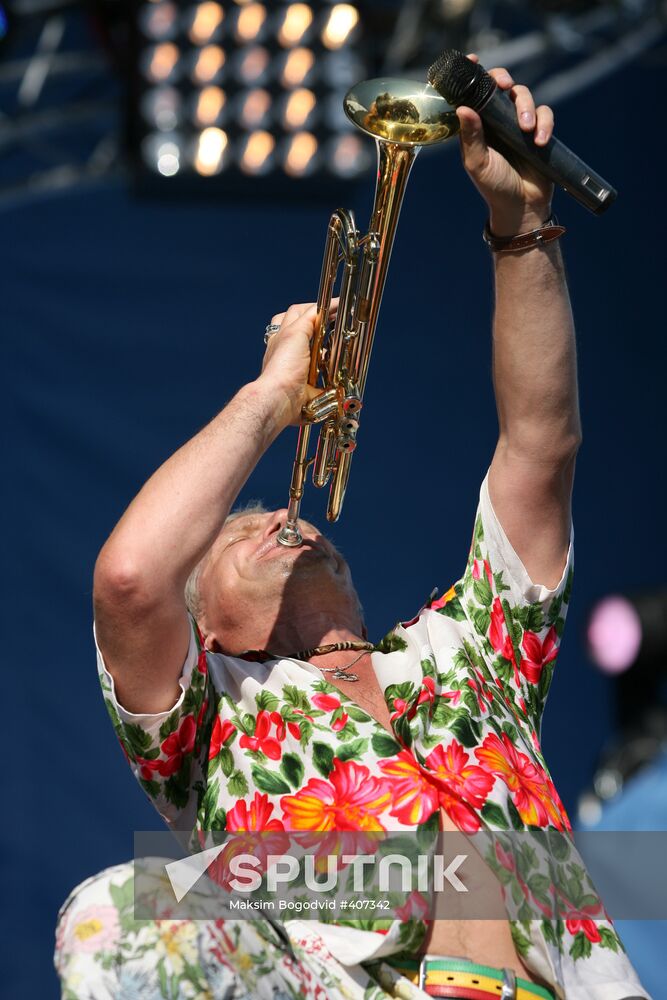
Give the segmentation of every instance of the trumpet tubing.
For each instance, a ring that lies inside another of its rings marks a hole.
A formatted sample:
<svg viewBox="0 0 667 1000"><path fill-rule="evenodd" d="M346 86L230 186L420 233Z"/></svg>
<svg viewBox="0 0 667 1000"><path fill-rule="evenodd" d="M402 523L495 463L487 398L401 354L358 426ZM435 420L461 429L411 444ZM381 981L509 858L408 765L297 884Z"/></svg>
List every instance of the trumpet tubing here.
<svg viewBox="0 0 667 1000"><path fill-rule="evenodd" d="M277 536L280 544L296 547L302 543L298 520L308 468L313 465L312 480L318 489L330 484L326 516L332 522L339 518L348 483L379 312L398 220L409 175L419 148L443 141L456 133L459 127L454 109L430 86L403 80L370 80L356 86L345 98L345 111L356 126L376 138L378 154L377 184L368 233L361 239L351 212L338 208L330 218L322 266L308 380L310 385L322 391L303 407L291 482L287 521ZM310 432L314 424L321 424L315 457L309 457ZM337 275L342 262L336 318L330 323L331 307Z"/></svg>

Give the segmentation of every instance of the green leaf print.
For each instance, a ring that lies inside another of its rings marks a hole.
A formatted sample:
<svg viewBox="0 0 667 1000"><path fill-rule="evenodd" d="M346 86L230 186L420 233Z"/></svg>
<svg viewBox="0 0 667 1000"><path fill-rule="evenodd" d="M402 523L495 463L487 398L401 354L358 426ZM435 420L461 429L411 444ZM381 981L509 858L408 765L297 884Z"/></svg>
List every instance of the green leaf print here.
<svg viewBox="0 0 667 1000"><path fill-rule="evenodd" d="M385 697L388 702L393 702L397 697L407 702L415 695L415 686L412 682L408 681L398 684L392 684L387 687L385 691Z"/></svg>
<svg viewBox="0 0 667 1000"><path fill-rule="evenodd" d="M449 727L451 732L464 747L470 748L479 746L481 739L481 730L478 722L469 718L467 714L459 714L451 723Z"/></svg>
<svg viewBox="0 0 667 1000"><path fill-rule="evenodd" d="M572 588L573 582L573 567L571 567L568 573L568 575L563 593L563 602L569 605L571 597Z"/></svg>
<svg viewBox="0 0 667 1000"><path fill-rule="evenodd" d="M406 714L396 719L394 726L397 735L402 743L407 747L412 747L413 739L409 721Z"/></svg>
<svg viewBox="0 0 667 1000"><path fill-rule="evenodd" d="M234 769L234 761L232 752L228 747L223 747L218 755L219 764L225 777L229 777L232 773Z"/></svg>
<svg viewBox="0 0 667 1000"><path fill-rule="evenodd" d="M242 771L237 768L232 774L227 783L227 788L230 794L238 797L242 797L246 795L248 791L248 786L246 778Z"/></svg>
<svg viewBox="0 0 667 1000"><path fill-rule="evenodd" d="M376 755L380 758L386 758L393 757L401 751L400 745L386 733L378 733L372 735L371 741L372 747Z"/></svg>
<svg viewBox="0 0 667 1000"><path fill-rule="evenodd" d="M474 608L471 613L471 616L476 629L481 636L486 636L490 625L490 615L489 611L483 608Z"/></svg>
<svg viewBox="0 0 667 1000"><path fill-rule="evenodd" d="M301 786L304 772L304 764L300 757L292 753L285 753L280 764L280 769L282 773L292 787L297 789Z"/></svg>
<svg viewBox="0 0 667 1000"><path fill-rule="evenodd" d="M525 631L539 632L543 628L544 622L544 616L541 604L537 603L516 607L514 614L516 618L520 623Z"/></svg>
<svg viewBox="0 0 667 1000"><path fill-rule="evenodd" d="M459 597L457 596L449 601L443 606L437 609L437 613L457 621L466 621L466 615Z"/></svg>
<svg viewBox="0 0 667 1000"><path fill-rule="evenodd" d="M407 641L402 637L398 635L393 630L383 637L383 638L375 647L376 651L383 653L391 653L397 651L403 651L407 649Z"/></svg>
<svg viewBox="0 0 667 1000"><path fill-rule="evenodd" d="M219 791L219 782L216 780L209 784L202 800L199 812L201 823L203 829L210 829L211 821L213 815L217 807Z"/></svg>
<svg viewBox="0 0 667 1000"><path fill-rule="evenodd" d="M120 886L109 884L109 892L113 903L119 913L133 908L134 904L134 877L130 877Z"/></svg>
<svg viewBox="0 0 667 1000"><path fill-rule="evenodd" d="M573 943L569 950L569 953L574 960L590 957L592 949L590 941L582 931L576 934Z"/></svg>
<svg viewBox="0 0 667 1000"><path fill-rule="evenodd" d="M315 741L313 744L313 762L316 769L324 778L328 778L333 766L333 759L334 755L333 750L329 745Z"/></svg>
<svg viewBox="0 0 667 1000"><path fill-rule="evenodd" d="M493 595L488 582L485 576L482 576L478 579L473 580L473 592L475 597L478 602L486 607L490 607L493 601Z"/></svg>
<svg viewBox="0 0 667 1000"><path fill-rule="evenodd" d="M178 727L179 711L175 711L170 714L160 727L159 734L160 741L165 740L171 733L175 732Z"/></svg>
<svg viewBox="0 0 667 1000"><path fill-rule="evenodd" d="M554 946L558 946L558 939L555 931L552 925L552 922L548 920L542 920L542 932L546 941Z"/></svg>
<svg viewBox="0 0 667 1000"><path fill-rule="evenodd" d="M507 803L509 816L512 826L515 830L521 830L525 828L523 821L512 799L508 797Z"/></svg>
<svg viewBox="0 0 667 1000"><path fill-rule="evenodd" d="M216 831L221 831L226 829L226 811L223 807L219 807L214 813L211 824L211 830ZM240 794L246 794L244 792ZM247 792L247 785L246 790Z"/></svg>
<svg viewBox="0 0 667 1000"><path fill-rule="evenodd" d="M139 725L127 724L123 724L123 734L129 748L131 756L135 757L144 756L151 747L152 741L151 736L143 729Z"/></svg>
<svg viewBox="0 0 667 1000"><path fill-rule="evenodd" d="M191 766L191 762L186 760L180 773L169 778L164 785L164 790L165 798L179 809L183 809L187 805L189 796L189 778Z"/></svg>
<svg viewBox="0 0 667 1000"><path fill-rule="evenodd" d="M429 657L428 657L421 660L421 666L423 675L434 678L436 677L436 673L435 664L433 660Z"/></svg>
<svg viewBox="0 0 667 1000"><path fill-rule="evenodd" d="M510 929L513 942L520 957L525 958L531 946L530 939L525 935L517 921L510 921Z"/></svg>
<svg viewBox="0 0 667 1000"><path fill-rule="evenodd" d="M122 723L115 707L111 700L105 698L105 704L113 726L114 730L122 729Z"/></svg>
<svg viewBox="0 0 667 1000"><path fill-rule="evenodd" d="M157 798L160 792L160 785L158 781L140 778L140 785L151 798Z"/></svg>
<svg viewBox="0 0 667 1000"><path fill-rule="evenodd" d="M451 707L443 697L437 701L432 720L432 724L434 728L439 729L447 728L456 716L456 710ZM441 742L439 736L437 742Z"/></svg>
<svg viewBox="0 0 667 1000"><path fill-rule="evenodd" d="M357 722L364 723L371 721L371 717L361 709L351 704L345 704L345 710L350 718Z"/></svg>
<svg viewBox="0 0 667 1000"><path fill-rule="evenodd" d="M358 759L365 753L368 748L368 738L359 738L354 740L339 747L335 752L335 756L342 761L346 761L352 759Z"/></svg>
<svg viewBox="0 0 667 1000"><path fill-rule="evenodd" d="M482 808L481 813L482 817L489 825L493 829L500 829L505 830L509 829L509 823L501 806L495 803L487 801Z"/></svg>
<svg viewBox="0 0 667 1000"><path fill-rule="evenodd" d="M615 952L619 952L619 940L614 931L609 928L601 927L599 930L601 937L600 946L611 950Z"/></svg>
<svg viewBox="0 0 667 1000"><path fill-rule="evenodd" d="M515 725L509 722L505 721L502 725L502 732L506 734L514 746L518 743L519 739L518 731Z"/></svg>
<svg viewBox="0 0 667 1000"><path fill-rule="evenodd" d="M493 577L496 591L499 594L510 589L509 585L504 582L503 575L503 571L496 572L498 573L493 573Z"/></svg>
<svg viewBox="0 0 667 1000"><path fill-rule="evenodd" d="M283 699L294 708L299 708L304 711L309 712L311 705L306 692L298 688L294 685L285 685L283 688Z"/></svg>
<svg viewBox="0 0 667 1000"><path fill-rule="evenodd" d="M279 703L279 698L271 692L265 689L256 694L255 699L258 711L264 710L270 712L277 710Z"/></svg>
<svg viewBox="0 0 667 1000"><path fill-rule="evenodd" d="M290 786L277 774L272 772L258 764L253 764L251 768L252 777L258 789L263 792L273 795L278 794L287 794L291 792Z"/></svg>

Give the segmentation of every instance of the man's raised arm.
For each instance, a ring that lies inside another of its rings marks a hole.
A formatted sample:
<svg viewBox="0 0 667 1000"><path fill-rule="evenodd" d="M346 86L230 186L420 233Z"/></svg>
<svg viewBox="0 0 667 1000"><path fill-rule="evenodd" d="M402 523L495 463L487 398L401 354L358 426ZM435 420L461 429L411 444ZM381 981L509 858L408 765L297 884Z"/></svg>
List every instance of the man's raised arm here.
<svg viewBox="0 0 667 1000"><path fill-rule="evenodd" d="M270 339L260 377L244 387L209 424L162 465L146 483L122 517L100 553L95 567L94 598L97 641L114 680L119 700L128 711L152 714L170 709L179 694L178 679L187 653L190 631L184 600L184 586L191 572L215 540L239 492L264 452L285 426L298 421L302 406L311 392L306 385L315 312L313 304L301 304L272 319L281 325L280 335Z"/></svg>
<svg viewBox="0 0 667 1000"><path fill-rule="evenodd" d="M565 564L570 532L570 506L575 460L581 437L578 403L574 328L560 251L556 241L522 251L494 253L496 300L493 336L493 374L499 422L499 439L489 473L489 496L502 526L533 581L553 588L559 581ZM515 168L501 154L487 146L479 116L469 108L460 108L462 152L466 168L489 207L489 227L493 236L502 238L528 232L541 227L551 214L552 186L522 163ZM536 109L528 88L514 85L506 70L496 70L492 73L501 88L512 91L521 127L534 134L538 145L544 145L552 135L553 112L545 106Z"/></svg>

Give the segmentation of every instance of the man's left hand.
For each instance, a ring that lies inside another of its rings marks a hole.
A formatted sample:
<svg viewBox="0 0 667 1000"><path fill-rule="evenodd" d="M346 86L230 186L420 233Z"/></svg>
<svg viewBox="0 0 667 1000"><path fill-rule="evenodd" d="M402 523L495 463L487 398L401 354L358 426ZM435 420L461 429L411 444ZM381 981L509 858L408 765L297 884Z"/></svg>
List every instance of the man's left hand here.
<svg viewBox="0 0 667 1000"><path fill-rule="evenodd" d="M502 153L487 144L480 116L470 108L462 106L456 110L461 129L460 134L462 158L466 170L489 207L490 227L494 235L507 236L529 231L542 225L551 213L552 183L517 157L510 162ZM551 108L545 105L537 107L529 87L515 84L507 69L497 68L489 71L500 89L508 92L515 104L518 123L522 131L533 134L535 143L539 148L547 144L553 132L554 118ZM467 56L476 63L479 59L474 53Z"/></svg>

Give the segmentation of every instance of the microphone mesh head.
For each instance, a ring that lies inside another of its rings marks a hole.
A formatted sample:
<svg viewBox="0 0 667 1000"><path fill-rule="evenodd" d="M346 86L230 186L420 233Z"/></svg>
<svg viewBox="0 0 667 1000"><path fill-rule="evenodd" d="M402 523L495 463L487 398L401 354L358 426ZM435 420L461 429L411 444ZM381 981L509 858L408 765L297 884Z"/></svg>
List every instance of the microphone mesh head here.
<svg viewBox="0 0 667 1000"><path fill-rule="evenodd" d="M428 70L427 77L430 84L454 107L464 104L475 109L482 106L495 87L495 81L480 65L473 62L456 49L446 49Z"/></svg>

